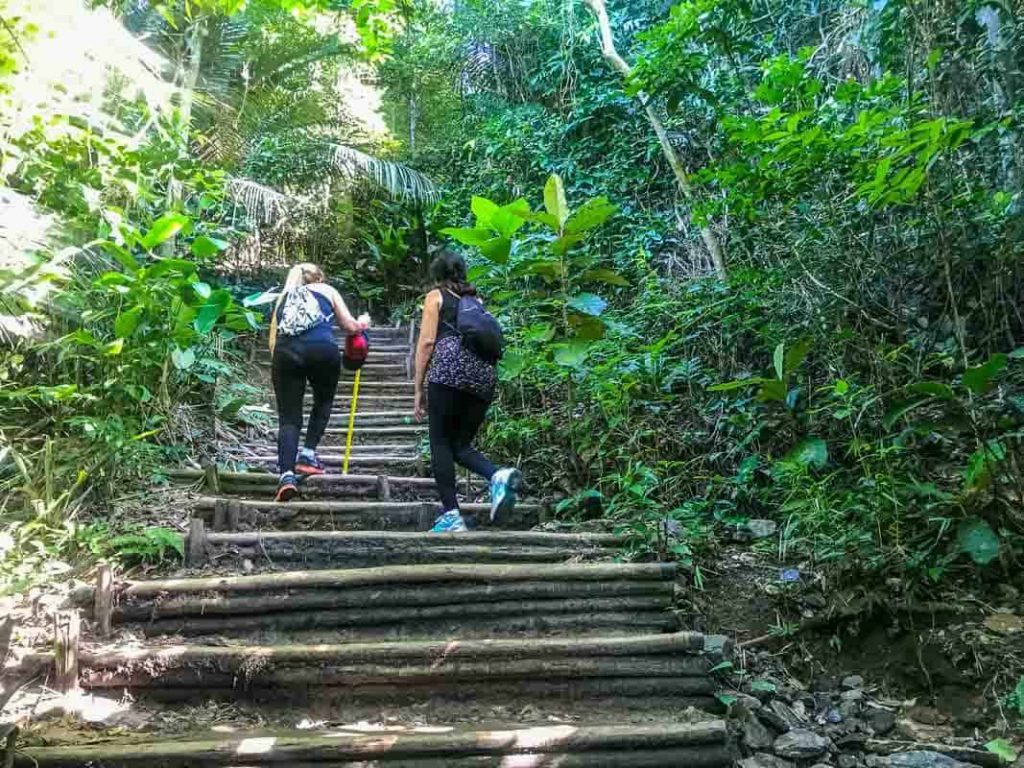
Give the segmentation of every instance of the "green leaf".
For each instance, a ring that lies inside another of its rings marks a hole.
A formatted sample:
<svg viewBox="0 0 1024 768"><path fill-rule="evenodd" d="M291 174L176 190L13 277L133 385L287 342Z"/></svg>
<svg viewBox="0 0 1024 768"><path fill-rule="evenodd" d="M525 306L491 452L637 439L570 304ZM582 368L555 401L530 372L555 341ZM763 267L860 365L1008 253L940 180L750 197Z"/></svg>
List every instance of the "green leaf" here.
<svg viewBox="0 0 1024 768"><path fill-rule="evenodd" d="M116 286L124 286L131 285L133 281L129 276L119 272L106 272L94 281L96 285L105 287Z"/></svg>
<svg viewBox="0 0 1024 768"><path fill-rule="evenodd" d="M559 237L551 243L551 249L556 255L563 256L569 252L572 248L583 240L583 236L578 234L572 235L567 235Z"/></svg>
<svg viewBox="0 0 1024 768"><path fill-rule="evenodd" d="M141 246L147 250L151 250L173 237L190 223L190 218L180 214L168 214L156 220L141 240Z"/></svg>
<svg viewBox="0 0 1024 768"><path fill-rule="evenodd" d="M196 359L195 353L191 347L185 350L177 349L173 350L171 356L173 364L177 369L182 371L190 369L195 363Z"/></svg>
<svg viewBox="0 0 1024 768"><path fill-rule="evenodd" d="M580 207L575 214L570 217L566 224L565 229L568 234L582 234L601 225L617 211L617 207L609 202L606 197L599 197L590 200Z"/></svg>
<svg viewBox="0 0 1024 768"><path fill-rule="evenodd" d="M819 438L809 437L804 439L786 454L785 460L807 468L822 468L828 463L829 454L826 442Z"/></svg>
<svg viewBox="0 0 1024 768"><path fill-rule="evenodd" d="M508 261L511 251L512 244L510 239L501 237L497 237L479 245L481 253L491 261L497 264L504 264Z"/></svg>
<svg viewBox="0 0 1024 768"><path fill-rule="evenodd" d="M967 369L963 375L963 384L974 393L982 393L988 391L991 387L991 380L1007 366L1007 355L1000 353L991 356L983 365Z"/></svg>
<svg viewBox="0 0 1024 768"><path fill-rule="evenodd" d="M943 400L954 400L954 394L953 388L947 384L933 381L917 382L907 387L907 391L917 394L927 395L931 397Z"/></svg>
<svg viewBox="0 0 1024 768"><path fill-rule="evenodd" d="M766 379L758 392L757 399L762 402L781 402L786 400L787 396L787 388L784 381L777 379Z"/></svg>
<svg viewBox="0 0 1024 768"><path fill-rule="evenodd" d="M573 342L559 344L554 346L554 358L556 363L561 366L569 368L579 368L586 360L590 344L578 341Z"/></svg>
<svg viewBox="0 0 1024 768"><path fill-rule="evenodd" d="M104 354L111 357L118 356L122 353L124 345L124 338L119 338L112 342L111 342L104 347Z"/></svg>
<svg viewBox="0 0 1024 768"><path fill-rule="evenodd" d="M494 239L494 232L487 228L446 228L441 230L442 233L452 238L465 245L475 246L479 246L493 239Z"/></svg>
<svg viewBox="0 0 1024 768"><path fill-rule="evenodd" d="M751 682L750 686L750 690L756 692L760 692L775 693L778 687L772 682L765 680L758 679Z"/></svg>
<svg viewBox="0 0 1024 768"><path fill-rule="evenodd" d="M212 290L211 286L205 282L198 281L192 283L191 286L197 295L204 300L210 297Z"/></svg>
<svg viewBox="0 0 1024 768"><path fill-rule="evenodd" d="M785 356L785 345L783 341L777 345L774 351L773 360L774 367L777 379L781 381L784 377L785 370L784 366Z"/></svg>
<svg viewBox="0 0 1024 768"><path fill-rule="evenodd" d="M612 269L604 268L599 268L586 271L581 278L584 281L594 281L622 287L628 286L630 282Z"/></svg>
<svg viewBox="0 0 1024 768"><path fill-rule="evenodd" d="M558 174L552 174L545 185L544 194L545 209L558 223L559 228L563 227L568 219L569 213L563 181Z"/></svg>
<svg viewBox="0 0 1024 768"><path fill-rule="evenodd" d="M998 557L1000 545L998 537L987 522L978 518L965 520L959 525L957 540L958 550L969 555L974 563L978 565L986 565Z"/></svg>
<svg viewBox="0 0 1024 768"><path fill-rule="evenodd" d="M732 670L734 666L733 662L726 660L721 662L720 662L708 670L710 673Z"/></svg>
<svg viewBox="0 0 1024 768"><path fill-rule="evenodd" d="M1024 359L1024 347L1019 347L1014 350L1008 354L1008 358L1013 360Z"/></svg>
<svg viewBox="0 0 1024 768"><path fill-rule="evenodd" d="M1014 763L1017 759L1017 752L1010 743L1005 739L1000 738L988 742L984 745L986 750L995 754L1003 761L1007 763Z"/></svg>
<svg viewBox="0 0 1024 768"><path fill-rule="evenodd" d="M216 239L203 235L196 238L191 245L191 253L198 258L203 259L214 256L228 248L230 244L224 240Z"/></svg>
<svg viewBox="0 0 1024 768"><path fill-rule="evenodd" d="M120 313L114 323L114 328L115 336L119 339L125 339L131 336L138 326L144 311L143 306L136 306L125 312Z"/></svg>
<svg viewBox="0 0 1024 768"><path fill-rule="evenodd" d="M499 378L503 381L509 381L515 379L525 370L527 359L524 355L517 353L505 353L502 357L499 363L498 370Z"/></svg>
<svg viewBox="0 0 1024 768"><path fill-rule="evenodd" d="M163 258L158 260L146 270L146 278L152 278L159 277L171 273L178 273L185 276L190 276L196 273L196 267L194 263L187 260L175 258Z"/></svg>
<svg viewBox="0 0 1024 768"><path fill-rule="evenodd" d="M525 214L519 214L527 221L541 224L547 227L557 233L560 228L557 218L546 212L530 212Z"/></svg>
<svg viewBox="0 0 1024 768"><path fill-rule="evenodd" d="M784 371L787 375L793 373L803 361L813 345L813 340L809 338L802 338L785 352L784 361Z"/></svg>
<svg viewBox="0 0 1024 768"><path fill-rule="evenodd" d="M572 297L566 304L571 308L585 314L597 317L603 313L607 306L607 302L598 295L584 292Z"/></svg>
<svg viewBox="0 0 1024 768"><path fill-rule="evenodd" d="M911 411L923 405L933 402L934 398L930 397L931 396L899 403L889 410L883 418L882 423L885 429L890 430L903 417Z"/></svg>
<svg viewBox="0 0 1024 768"><path fill-rule="evenodd" d="M726 707L728 708L735 704L738 700L737 696L730 694L716 694L716 698Z"/></svg>
<svg viewBox="0 0 1024 768"><path fill-rule="evenodd" d="M98 244L104 252L111 256L128 271L134 274L139 271L140 267L138 262L127 249L110 241L104 241Z"/></svg>
<svg viewBox="0 0 1024 768"><path fill-rule="evenodd" d="M707 387L707 391L712 392L724 392L736 390L750 386L763 384L766 380L761 377L751 377L751 378L736 380L715 384Z"/></svg>
<svg viewBox="0 0 1024 768"><path fill-rule="evenodd" d="M486 198L479 196L472 196L471 209L476 218L478 228L492 227L492 220L494 216L500 209L498 205Z"/></svg>
<svg viewBox="0 0 1024 768"><path fill-rule="evenodd" d="M592 316L580 315L582 316L574 316L570 318L575 334L575 338L585 341L595 341L603 338L606 332L606 327L604 322L600 318Z"/></svg>
<svg viewBox="0 0 1024 768"><path fill-rule="evenodd" d="M231 302L231 294L225 290L218 290L213 292L200 308L193 324L194 329L201 334L209 333L223 314Z"/></svg>
<svg viewBox="0 0 1024 768"><path fill-rule="evenodd" d="M525 225L526 221L523 215L523 207L528 213L529 207L525 200L518 200L495 211L492 217L490 225L500 236L510 239L515 233Z"/></svg>

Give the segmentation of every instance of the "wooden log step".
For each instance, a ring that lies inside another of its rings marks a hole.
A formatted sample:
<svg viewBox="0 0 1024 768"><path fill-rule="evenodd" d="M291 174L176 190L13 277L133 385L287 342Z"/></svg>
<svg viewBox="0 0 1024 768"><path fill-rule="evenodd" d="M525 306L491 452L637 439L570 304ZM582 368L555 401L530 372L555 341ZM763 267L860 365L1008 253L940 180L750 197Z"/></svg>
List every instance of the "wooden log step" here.
<svg viewBox="0 0 1024 768"><path fill-rule="evenodd" d="M162 768L284 765L294 768L304 766L379 765L414 768L437 768L471 766L543 765L603 767L692 766L696 768L715 768L731 764L726 724L722 720L697 723L666 722L640 725L606 725L600 726L552 725L480 731L447 729L441 733L389 730L374 733L354 732L342 728L314 733L306 731L280 732L259 731L211 735L200 740L184 739L151 742L111 741L96 744L24 748L15 765L45 768L79 768L83 765L102 765L108 768Z"/></svg>
<svg viewBox="0 0 1024 768"><path fill-rule="evenodd" d="M694 648L703 647L703 637L695 632L644 636L614 637L386 643L358 643L327 645L185 645L85 652L78 654L82 686L91 689L128 688L284 688L384 686L428 686L508 681L545 683L596 678L674 679L676 693L712 694L716 684L709 676L711 662Z"/></svg>
<svg viewBox="0 0 1024 768"><path fill-rule="evenodd" d="M325 589L348 589L389 585L430 585L435 588L444 585L475 585L544 582L601 583L614 580L621 582L671 582L676 578L676 563L598 563L594 564L532 565L451 565L395 566L365 569L310 570L236 576L162 579L128 582L119 589L125 598L151 598L172 595L254 594L290 589L314 590Z"/></svg>
<svg viewBox="0 0 1024 768"><path fill-rule="evenodd" d="M297 519L315 518L320 529L373 529L426 531L431 527L440 512L438 505L432 502L342 501L331 500L276 502L269 498L263 499L231 499L239 505L240 519L248 524L268 525L288 523ZM521 529L531 528L539 522L542 508L539 504L518 503L512 512L503 515L493 522L489 518L490 504L467 503L460 506L469 526ZM194 506L197 515L212 522L218 499L214 497L199 497Z"/></svg>
<svg viewBox="0 0 1024 768"><path fill-rule="evenodd" d="M207 592L202 596L166 598L161 595L129 599L114 609L112 618L115 623L152 622L163 619L192 616L207 617L267 614L307 610L332 610L350 608L391 608L490 603L529 600L570 600L633 597L657 597L666 605L671 603L674 591L673 582L613 580L609 581L535 581L482 583L465 586L448 584L441 589L434 585L400 583L335 589L284 589L262 593L236 595Z"/></svg>
<svg viewBox="0 0 1024 768"><path fill-rule="evenodd" d="M678 629L678 620L668 611L671 597L653 594L605 598L588 598L573 600L527 600L406 607L297 610L264 614L221 616L195 616L149 621L141 628L149 636L165 635L202 636L246 634L248 639L253 631L300 632L345 628L353 630L375 630L370 636L386 636L389 629L398 629L407 637L449 636L452 631L461 633L471 628L488 628L495 634L535 629L582 628L634 628L639 631L668 631Z"/></svg>
<svg viewBox="0 0 1024 768"><path fill-rule="evenodd" d="M326 474L306 477L301 480L300 490L303 495L326 495L346 493L357 493L372 497L376 495L379 500L389 500L392 494L417 494L427 496L431 499L436 498L436 483L432 477L365 474ZM263 494L272 493L278 482L278 474L266 471L238 472L219 470L217 475L222 494L241 494L248 493ZM167 476L176 482L193 483L205 479L206 474L203 470L174 468L166 471ZM480 494L487 489L487 482L474 476L467 485L465 478L460 478L457 489L462 493Z"/></svg>
<svg viewBox="0 0 1024 768"><path fill-rule="evenodd" d="M418 458L408 455L386 454L362 454L350 456L349 468L373 470L379 469L384 471L405 470L417 469L425 472L428 466ZM250 456L246 458L247 463L268 467L277 467L277 455L263 454L255 456ZM322 453L318 456L327 467L336 468L343 466L344 455L335 453Z"/></svg>

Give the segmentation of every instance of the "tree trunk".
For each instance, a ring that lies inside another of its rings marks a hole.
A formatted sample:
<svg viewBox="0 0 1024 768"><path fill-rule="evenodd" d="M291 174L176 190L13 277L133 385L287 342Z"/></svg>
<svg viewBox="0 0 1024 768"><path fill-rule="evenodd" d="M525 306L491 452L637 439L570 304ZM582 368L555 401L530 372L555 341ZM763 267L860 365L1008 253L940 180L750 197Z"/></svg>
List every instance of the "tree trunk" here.
<svg viewBox="0 0 1024 768"><path fill-rule="evenodd" d="M664 154L676 178L679 189L688 202L695 200L695 193L683 165L651 100L645 93L639 92L638 98L643 106L649 121L656 134ZM625 78L631 74L632 68L621 56L616 49L605 0L584 0L598 21L602 55L613 69L617 71ZM701 228L701 235L710 255L719 279L726 280L728 275L725 254L717 235L706 223Z"/></svg>

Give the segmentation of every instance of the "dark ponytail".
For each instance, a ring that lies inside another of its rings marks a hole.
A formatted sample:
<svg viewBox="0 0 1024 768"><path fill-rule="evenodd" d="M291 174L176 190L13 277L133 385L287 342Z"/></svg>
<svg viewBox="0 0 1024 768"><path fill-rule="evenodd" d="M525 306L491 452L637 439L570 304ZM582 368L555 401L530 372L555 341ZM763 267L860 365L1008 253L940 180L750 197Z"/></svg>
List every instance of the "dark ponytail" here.
<svg viewBox="0 0 1024 768"><path fill-rule="evenodd" d="M454 251L446 248L436 256L430 266L430 275L434 282L436 287L446 289L460 296L477 296L477 289L467 281L467 269L465 261L461 255Z"/></svg>

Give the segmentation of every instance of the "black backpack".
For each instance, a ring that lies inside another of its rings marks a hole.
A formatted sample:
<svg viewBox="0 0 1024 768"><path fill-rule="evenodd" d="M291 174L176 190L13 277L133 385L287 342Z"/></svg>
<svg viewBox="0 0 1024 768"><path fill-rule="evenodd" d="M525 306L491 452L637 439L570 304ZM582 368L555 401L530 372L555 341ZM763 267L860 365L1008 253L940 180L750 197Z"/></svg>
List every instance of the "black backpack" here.
<svg viewBox="0 0 1024 768"><path fill-rule="evenodd" d="M467 295L459 297L455 329L465 347L489 364L496 365L502 356L505 343L502 331L498 322L482 305L476 298Z"/></svg>

